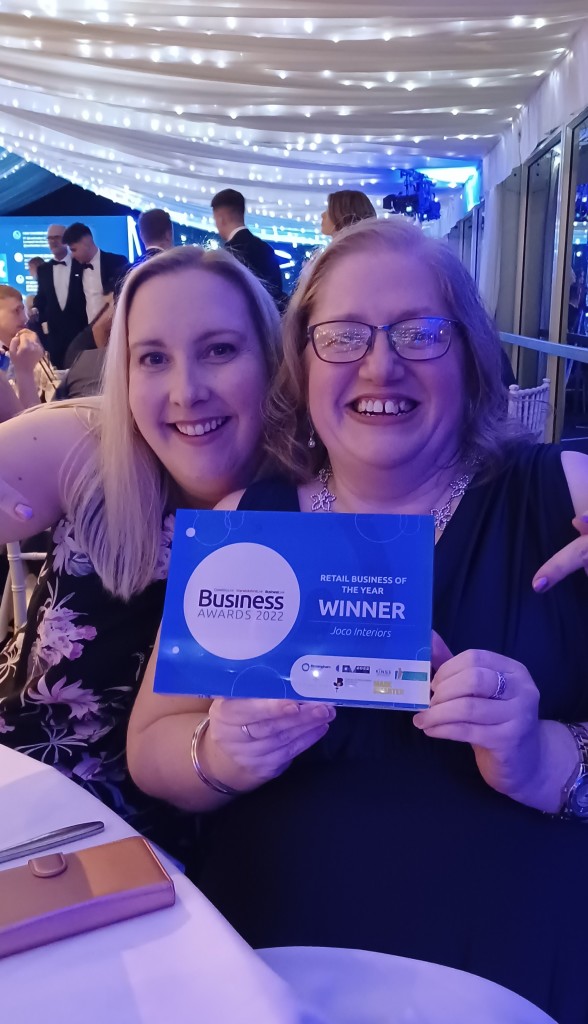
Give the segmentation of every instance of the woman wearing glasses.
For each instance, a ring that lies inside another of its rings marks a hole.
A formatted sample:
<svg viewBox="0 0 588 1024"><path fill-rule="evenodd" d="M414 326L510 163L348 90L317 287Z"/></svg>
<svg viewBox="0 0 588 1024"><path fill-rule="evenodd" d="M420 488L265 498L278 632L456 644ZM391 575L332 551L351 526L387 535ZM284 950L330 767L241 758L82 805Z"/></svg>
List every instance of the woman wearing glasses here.
<svg viewBox="0 0 588 1024"><path fill-rule="evenodd" d="M496 981L540 1005L562 1024L580 1024L588 1013L583 967L585 922L562 896L563 879L583 868L588 852L580 792L587 747L588 580L580 574L541 597L530 587L533 574L546 557L572 539L572 510L588 508L588 461L581 455L526 443L506 417L506 397L500 383L500 343L467 273L447 248L400 220L362 223L339 235L315 263L292 300L285 322L285 362L271 395L272 446L285 471L284 480L255 484L222 507L352 513L433 513L436 529L433 662L436 668L431 709L417 713L348 709L326 710L320 740L302 747L291 702L175 700L152 695L147 678L130 723L130 770L148 791L190 809L219 809L208 821L193 873L198 885L253 945L349 946L384 951L464 969ZM190 736L207 715L196 777L190 755Z"/></svg>

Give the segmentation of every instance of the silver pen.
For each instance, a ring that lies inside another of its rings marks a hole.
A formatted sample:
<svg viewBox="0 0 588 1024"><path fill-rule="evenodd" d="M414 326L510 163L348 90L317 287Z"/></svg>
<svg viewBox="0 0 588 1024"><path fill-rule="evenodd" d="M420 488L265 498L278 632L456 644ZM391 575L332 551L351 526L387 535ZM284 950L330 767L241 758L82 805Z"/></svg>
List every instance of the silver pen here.
<svg viewBox="0 0 588 1024"><path fill-rule="evenodd" d="M104 830L104 823L100 821L91 821L61 828L44 834L17 845L0 849L0 864L5 862L66 844L95 834Z"/></svg>

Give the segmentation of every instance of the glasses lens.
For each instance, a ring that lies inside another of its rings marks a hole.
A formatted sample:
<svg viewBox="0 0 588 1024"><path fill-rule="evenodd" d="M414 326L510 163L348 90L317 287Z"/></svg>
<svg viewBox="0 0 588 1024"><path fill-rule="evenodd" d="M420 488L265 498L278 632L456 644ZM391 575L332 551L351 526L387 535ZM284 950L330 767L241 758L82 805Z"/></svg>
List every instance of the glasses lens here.
<svg viewBox="0 0 588 1024"><path fill-rule="evenodd" d="M317 355L322 359L329 362L340 362L353 361L362 357L368 349L371 336L371 329L368 325L352 322L333 322L315 325L311 329L313 342Z"/></svg>
<svg viewBox="0 0 588 1024"><path fill-rule="evenodd" d="M438 358L448 350L451 340L452 322L441 318L418 318L395 324L389 331L390 338L398 354L406 359L421 360Z"/></svg>

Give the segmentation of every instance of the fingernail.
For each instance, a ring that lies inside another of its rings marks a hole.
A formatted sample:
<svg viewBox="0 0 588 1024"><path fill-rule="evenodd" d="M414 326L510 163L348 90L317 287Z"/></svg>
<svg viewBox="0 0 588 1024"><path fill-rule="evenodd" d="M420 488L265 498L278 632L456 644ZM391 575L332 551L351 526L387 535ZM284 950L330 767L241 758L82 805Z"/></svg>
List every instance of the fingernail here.
<svg viewBox="0 0 588 1024"><path fill-rule="evenodd" d="M587 523L588 523L588 512L583 514L579 517L582 522Z"/></svg>
<svg viewBox="0 0 588 1024"><path fill-rule="evenodd" d="M313 717L324 719L330 717L330 712L328 707L321 705L319 705L313 709L312 713Z"/></svg>
<svg viewBox="0 0 588 1024"><path fill-rule="evenodd" d="M18 503L15 507L15 511L18 517L23 520L30 520L33 515L33 510L28 506L22 503Z"/></svg>
<svg viewBox="0 0 588 1024"><path fill-rule="evenodd" d="M421 716L418 713L413 716L413 723L418 729L422 728L422 720Z"/></svg>
<svg viewBox="0 0 588 1024"><path fill-rule="evenodd" d="M298 703L289 703L284 710L284 714L291 715L298 714L300 709Z"/></svg>
<svg viewBox="0 0 588 1024"><path fill-rule="evenodd" d="M532 585L534 590L537 592L541 592L545 590L549 585L549 581L547 577L541 577L538 579L533 581Z"/></svg>

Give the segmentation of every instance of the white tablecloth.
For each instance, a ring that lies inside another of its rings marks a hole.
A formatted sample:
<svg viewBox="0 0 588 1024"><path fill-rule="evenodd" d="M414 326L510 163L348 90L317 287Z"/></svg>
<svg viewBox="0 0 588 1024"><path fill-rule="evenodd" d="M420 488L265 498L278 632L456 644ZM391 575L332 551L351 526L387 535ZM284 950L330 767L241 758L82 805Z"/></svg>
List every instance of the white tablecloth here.
<svg viewBox="0 0 588 1024"><path fill-rule="evenodd" d="M437 965L361 951L300 948L253 952L198 890L166 860L176 888L176 906L0 960L0 1021L12 1024L148 1024L364 1024L555 1024L552 1020L519 997L485 980ZM59 772L0 745L0 847L12 845L56 828L85 821L103 820L105 832L63 847L66 852L136 834L122 819ZM0 866L1 871L27 862L25 858Z"/></svg>
<svg viewBox="0 0 588 1024"><path fill-rule="evenodd" d="M289 984L306 1006L325 1016L330 1024L557 1024L551 1018L519 996L482 978L435 964L400 957L357 950L300 947L262 950L259 955Z"/></svg>
<svg viewBox="0 0 588 1024"><path fill-rule="evenodd" d="M205 898L180 872L166 862L176 888L176 906L0 960L0 1019L7 1024L78 1024L237 1024L293 1024L301 1019L288 988L255 954ZM53 769L0 745L0 847L10 846L57 828L85 821L104 820L105 832L63 847L67 851L117 840L136 833L121 819L84 790ZM0 871L26 863L26 858L0 866Z"/></svg>

